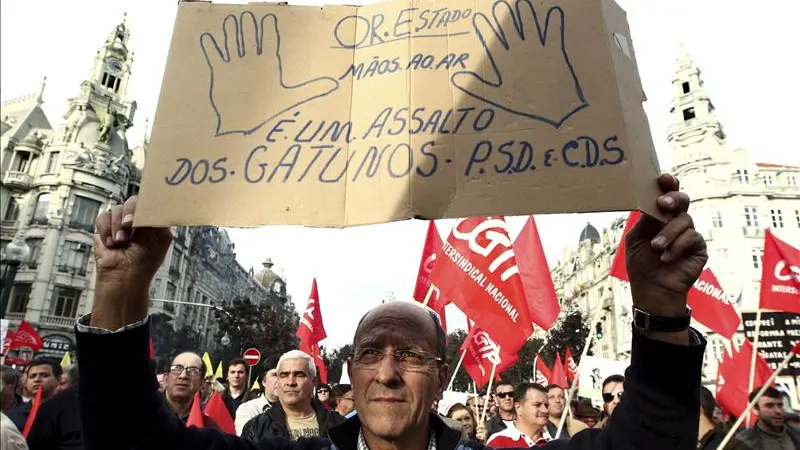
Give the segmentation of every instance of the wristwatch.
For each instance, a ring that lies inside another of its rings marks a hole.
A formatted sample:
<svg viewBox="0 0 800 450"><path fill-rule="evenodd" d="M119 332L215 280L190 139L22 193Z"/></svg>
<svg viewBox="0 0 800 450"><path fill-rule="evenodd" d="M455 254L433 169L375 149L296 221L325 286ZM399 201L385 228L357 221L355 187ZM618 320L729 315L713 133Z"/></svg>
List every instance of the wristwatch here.
<svg viewBox="0 0 800 450"><path fill-rule="evenodd" d="M645 331L672 332L677 332L689 329L691 320L691 309L687 304L685 315L678 317L668 317L652 315L635 307L633 309L633 324L639 329Z"/></svg>

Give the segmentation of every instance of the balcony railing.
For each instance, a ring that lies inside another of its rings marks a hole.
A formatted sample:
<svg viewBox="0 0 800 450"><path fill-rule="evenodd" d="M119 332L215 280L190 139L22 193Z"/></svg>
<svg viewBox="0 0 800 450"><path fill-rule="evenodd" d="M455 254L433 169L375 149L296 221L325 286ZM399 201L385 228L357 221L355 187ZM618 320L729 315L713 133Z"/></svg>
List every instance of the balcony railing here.
<svg viewBox="0 0 800 450"><path fill-rule="evenodd" d="M68 226L73 229L85 231L91 233L95 232L94 231L94 224L88 224L76 221L70 221Z"/></svg>
<svg viewBox="0 0 800 450"><path fill-rule="evenodd" d="M33 219L32 217L30 224L33 225L47 225L49 220L45 217L34 217Z"/></svg>
<svg viewBox="0 0 800 450"><path fill-rule="evenodd" d="M25 190L29 189L31 185L33 180L33 176L27 173L18 171L12 171L8 170L3 178L3 184L12 189L16 189Z"/></svg>
<svg viewBox="0 0 800 450"><path fill-rule="evenodd" d="M745 237L752 238L759 238L764 236L763 231L764 230L759 227L747 226L743 226L743 233Z"/></svg>
<svg viewBox="0 0 800 450"><path fill-rule="evenodd" d="M65 273L74 276L86 276L87 272L86 268L76 267L64 265L57 266L57 271L61 273Z"/></svg>
<svg viewBox="0 0 800 450"><path fill-rule="evenodd" d="M73 317L67 317L48 315L42 315L40 321L42 324L58 326L69 327L74 327L76 319Z"/></svg>
<svg viewBox="0 0 800 450"><path fill-rule="evenodd" d="M24 319L25 317L25 313L9 312L8 311L5 318L12 322L16 321L18 322Z"/></svg>

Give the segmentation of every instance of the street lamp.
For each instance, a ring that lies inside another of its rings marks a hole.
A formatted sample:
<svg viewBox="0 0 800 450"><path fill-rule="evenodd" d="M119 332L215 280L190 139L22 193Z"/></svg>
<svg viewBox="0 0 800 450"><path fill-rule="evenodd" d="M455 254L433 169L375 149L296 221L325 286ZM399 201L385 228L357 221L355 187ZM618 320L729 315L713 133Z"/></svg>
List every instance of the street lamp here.
<svg viewBox="0 0 800 450"><path fill-rule="evenodd" d="M5 270L2 279L2 294L0 297L0 319L5 318L6 311L14 280L20 265L29 261L31 250L23 238L22 234L18 233L13 239L5 248Z"/></svg>
<svg viewBox="0 0 800 450"><path fill-rule="evenodd" d="M231 339L228 333L226 332L222 337L220 341L221 344L226 347L231 343Z"/></svg>

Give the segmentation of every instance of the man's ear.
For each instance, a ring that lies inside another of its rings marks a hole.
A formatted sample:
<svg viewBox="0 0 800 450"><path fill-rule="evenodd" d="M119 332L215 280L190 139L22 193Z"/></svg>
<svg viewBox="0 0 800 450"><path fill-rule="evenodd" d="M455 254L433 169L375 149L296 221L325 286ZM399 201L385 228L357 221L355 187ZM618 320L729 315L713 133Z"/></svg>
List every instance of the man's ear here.
<svg viewBox="0 0 800 450"><path fill-rule="evenodd" d="M443 393L447 386L448 380L448 364L442 364L438 370L438 379L437 394L437 398L441 398Z"/></svg>

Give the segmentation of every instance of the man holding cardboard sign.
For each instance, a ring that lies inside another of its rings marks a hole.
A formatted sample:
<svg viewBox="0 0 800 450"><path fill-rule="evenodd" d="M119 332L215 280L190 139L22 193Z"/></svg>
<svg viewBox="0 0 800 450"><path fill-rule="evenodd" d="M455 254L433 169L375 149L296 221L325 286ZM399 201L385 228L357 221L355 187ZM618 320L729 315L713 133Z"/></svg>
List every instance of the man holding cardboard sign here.
<svg viewBox="0 0 800 450"><path fill-rule="evenodd" d="M247 226L278 224L342 227L409 219L629 210L640 209L658 217L656 176L660 173L642 104L644 97L624 12L611 0L570 1L512 0L474 1L397 0L363 6L293 6L258 3L238 5L180 2L141 191L136 226L194 225Z"/></svg>
<svg viewBox="0 0 800 450"><path fill-rule="evenodd" d="M412 303L396 302L380 305L363 318L355 332L354 356L347 361L358 415L330 430L329 439L301 439L293 443L267 439L254 443L213 431L186 427L165 408L154 379L154 365L148 366L148 287L170 247L171 234L168 228L133 228L137 206L136 197L97 218L94 242L97 272L93 313L79 320L76 331L81 375L81 414L87 448L146 449L306 449L353 450L360 449L447 450L464 449L461 432L448 428L429 407L446 386L448 365L444 362L444 333L437 319ZM554 449L694 449L698 428L700 378L705 341L690 328L686 296L707 261L705 242L693 228L687 195L679 192L677 180L665 174L658 179L664 193L657 201L663 213L673 218L666 225L646 215L626 236L626 256L634 307L633 351L623 399L605 430L585 430L568 441L554 441L544 447ZM122 422L106 412L124 403L129 418ZM106 395L113 387L110 383L128 387L115 397ZM107 367L126 367L113 378L107 376Z"/></svg>

